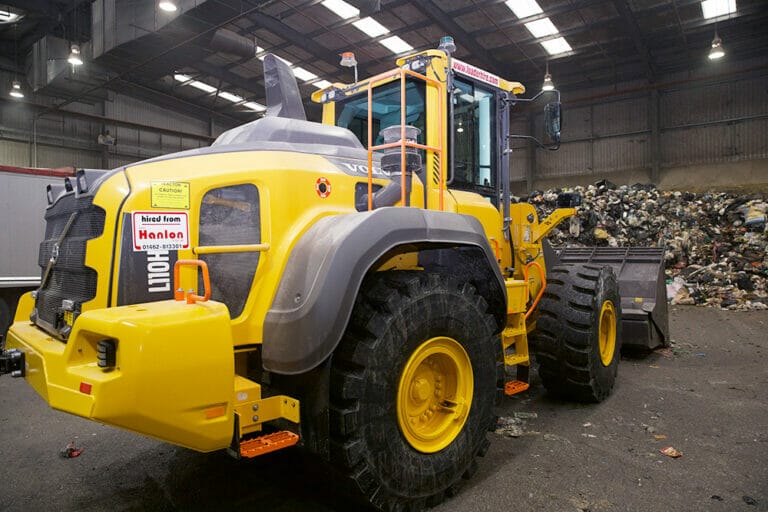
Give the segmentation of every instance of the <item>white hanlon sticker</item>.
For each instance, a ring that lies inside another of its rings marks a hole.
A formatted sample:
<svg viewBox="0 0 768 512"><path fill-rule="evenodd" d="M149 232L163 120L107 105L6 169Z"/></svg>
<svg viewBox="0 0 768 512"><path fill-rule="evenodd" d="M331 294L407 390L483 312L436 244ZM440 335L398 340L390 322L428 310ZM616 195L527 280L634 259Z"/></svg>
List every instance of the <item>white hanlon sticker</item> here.
<svg viewBox="0 0 768 512"><path fill-rule="evenodd" d="M133 237L133 251L177 250L189 248L189 235L188 216L187 212L169 211L138 211L132 213Z"/></svg>

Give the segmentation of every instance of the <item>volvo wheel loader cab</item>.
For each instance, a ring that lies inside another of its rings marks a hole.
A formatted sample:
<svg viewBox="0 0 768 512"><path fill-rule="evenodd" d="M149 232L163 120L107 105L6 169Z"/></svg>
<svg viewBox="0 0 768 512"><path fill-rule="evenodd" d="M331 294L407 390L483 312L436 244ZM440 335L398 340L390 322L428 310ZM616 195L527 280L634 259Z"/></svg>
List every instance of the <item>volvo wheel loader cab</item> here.
<svg viewBox="0 0 768 512"><path fill-rule="evenodd" d="M509 203L508 113L525 88L453 59L447 51L426 51L400 60L394 70L351 85L337 84L314 97L323 104L323 124L306 121L294 76L274 55L265 57L268 116L223 133L211 147L160 157L102 173L80 172L60 189L50 189L45 239L40 246L41 287L21 300L0 361L0 372L24 377L52 407L203 452L226 449L236 457L252 457L298 444L329 461L347 475L356 495L382 509L419 509L439 502L471 474L488 447L486 432L492 425L494 404L504 395L526 390L529 380L529 338L539 356L542 377L549 390L584 401L604 400L614 384L621 345L621 304L612 267L581 264L545 269L543 237L559 222L577 212L572 201L540 222L532 205ZM550 108L551 136L558 137L559 108Z"/></svg>

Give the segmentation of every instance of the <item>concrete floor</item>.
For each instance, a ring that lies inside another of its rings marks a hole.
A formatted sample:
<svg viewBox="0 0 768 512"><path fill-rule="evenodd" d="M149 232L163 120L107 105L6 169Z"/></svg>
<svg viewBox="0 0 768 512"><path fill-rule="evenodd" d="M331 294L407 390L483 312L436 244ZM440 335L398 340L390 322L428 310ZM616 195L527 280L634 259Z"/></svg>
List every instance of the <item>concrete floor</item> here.
<svg viewBox="0 0 768 512"><path fill-rule="evenodd" d="M433 509L437 512L523 510L570 511L768 511L768 369L768 312L743 313L690 307L671 308L671 327L676 353L621 361L619 385L610 399L597 406L576 405L550 399L538 384L526 394L504 402L499 415L512 416L514 412L535 412L538 417L525 420L523 437L512 438L490 433L492 445L477 474L456 497ZM321 467L297 451L289 450L249 461L235 461L223 453L199 454L50 410L23 381L3 376L0 387L0 510L115 511L215 510L314 511L350 510L334 492L334 482ZM75 438L85 449L80 458L62 459L58 451ZM676 460L658 453L664 446L673 446L684 454Z"/></svg>

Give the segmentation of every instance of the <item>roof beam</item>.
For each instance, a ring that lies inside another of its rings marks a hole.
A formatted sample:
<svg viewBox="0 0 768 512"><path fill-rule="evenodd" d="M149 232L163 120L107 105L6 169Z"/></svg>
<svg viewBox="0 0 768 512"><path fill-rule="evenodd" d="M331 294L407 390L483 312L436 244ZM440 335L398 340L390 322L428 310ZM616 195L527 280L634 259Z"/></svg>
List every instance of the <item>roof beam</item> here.
<svg viewBox="0 0 768 512"><path fill-rule="evenodd" d="M625 0L613 0L614 6L619 13L624 23L625 28L628 32L638 53L644 61L645 73L646 77L650 83L653 83L657 74L651 55L646 45L643 40L641 32L636 20L633 15L631 9Z"/></svg>
<svg viewBox="0 0 768 512"><path fill-rule="evenodd" d="M470 49L474 46L479 47L475 39L456 22L453 17L447 14L432 0L423 0L420 2L414 2L412 5L421 11L424 16L435 21L438 25L456 38L459 43L472 54L474 62L478 62L484 67L499 72L504 69L504 64L490 54L477 52L474 52Z"/></svg>
<svg viewBox="0 0 768 512"><path fill-rule="evenodd" d="M278 36L289 41L303 50L335 67L339 66L339 55L335 52L326 50L311 39L305 35L297 31L278 20L270 16L260 12L251 13L248 18L257 25L272 32ZM358 64L359 72L361 76L366 76L369 74L366 66Z"/></svg>

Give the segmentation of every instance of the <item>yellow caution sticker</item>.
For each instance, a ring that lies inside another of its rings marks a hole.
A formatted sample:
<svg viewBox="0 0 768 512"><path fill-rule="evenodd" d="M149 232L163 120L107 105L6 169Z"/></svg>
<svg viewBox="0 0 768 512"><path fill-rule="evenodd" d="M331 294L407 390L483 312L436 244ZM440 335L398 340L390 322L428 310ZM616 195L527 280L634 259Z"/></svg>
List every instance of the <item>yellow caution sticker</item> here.
<svg viewBox="0 0 768 512"><path fill-rule="evenodd" d="M151 206L154 208L165 208L186 209L190 209L190 190L189 183L183 182L152 182L151 187Z"/></svg>

